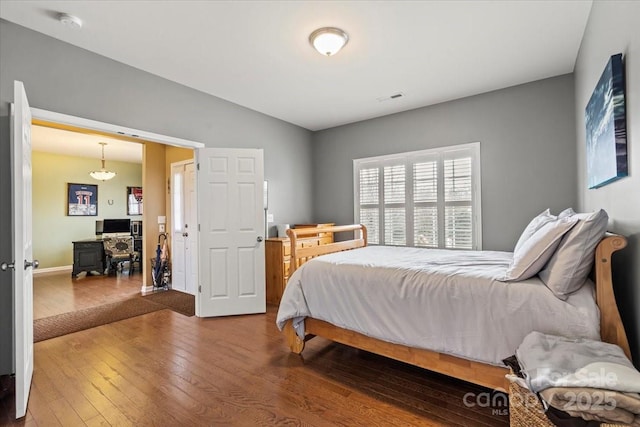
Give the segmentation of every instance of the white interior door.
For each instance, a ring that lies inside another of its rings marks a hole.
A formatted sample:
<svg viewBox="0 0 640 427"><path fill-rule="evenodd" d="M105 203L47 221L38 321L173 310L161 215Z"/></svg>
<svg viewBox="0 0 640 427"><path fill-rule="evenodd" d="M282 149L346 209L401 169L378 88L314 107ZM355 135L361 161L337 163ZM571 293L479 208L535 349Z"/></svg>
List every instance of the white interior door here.
<svg viewBox="0 0 640 427"><path fill-rule="evenodd" d="M171 232L172 238L172 289L189 293L195 295L196 289L197 265L197 208L196 181L194 162L178 162L171 165L171 171L172 228Z"/></svg>
<svg viewBox="0 0 640 427"><path fill-rule="evenodd" d="M264 178L263 151L259 149L223 149L201 148L196 152L197 172L198 220L200 225L199 240L199 290L196 294L196 314L202 317L257 313L266 312L265 289L265 265L263 235L263 184Z"/></svg>
<svg viewBox="0 0 640 427"><path fill-rule="evenodd" d="M185 263L184 208L184 163L180 162L171 164L171 203L172 207L171 242L171 266L172 270L171 281L171 287L175 290L186 291Z"/></svg>
<svg viewBox="0 0 640 427"><path fill-rule="evenodd" d="M23 83L14 81L14 103L12 107L11 134L12 143L13 179L13 231L12 235L14 254L14 335L16 395L16 419L25 416L33 371L33 283L32 266L37 268L37 261L32 261L32 193L31 136L31 113Z"/></svg>

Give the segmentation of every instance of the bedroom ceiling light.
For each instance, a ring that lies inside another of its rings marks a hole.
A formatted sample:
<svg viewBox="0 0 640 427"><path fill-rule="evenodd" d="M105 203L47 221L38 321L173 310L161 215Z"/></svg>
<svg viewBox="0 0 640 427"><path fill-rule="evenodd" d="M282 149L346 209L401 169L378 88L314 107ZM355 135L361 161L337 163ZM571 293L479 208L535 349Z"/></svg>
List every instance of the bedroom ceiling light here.
<svg viewBox="0 0 640 427"><path fill-rule="evenodd" d="M92 178L103 181L110 180L116 176L116 172L107 171L105 167L104 150L104 146L108 144L104 142L99 143L102 147L102 153L101 162L102 168L98 171L93 171L89 173Z"/></svg>
<svg viewBox="0 0 640 427"><path fill-rule="evenodd" d="M332 56L339 52L347 43L349 39L348 35L341 29L333 27L324 27L313 31L309 37L310 44L321 54L327 56Z"/></svg>

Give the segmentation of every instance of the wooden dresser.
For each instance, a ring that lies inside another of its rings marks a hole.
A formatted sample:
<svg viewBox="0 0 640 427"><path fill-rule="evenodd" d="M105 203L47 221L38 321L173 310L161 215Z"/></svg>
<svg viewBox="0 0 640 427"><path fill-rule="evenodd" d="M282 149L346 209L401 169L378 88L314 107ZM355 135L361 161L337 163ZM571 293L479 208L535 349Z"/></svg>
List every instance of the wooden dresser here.
<svg viewBox="0 0 640 427"><path fill-rule="evenodd" d="M267 304L279 305L284 290L289 277L290 265L290 253L291 251L289 238L283 237L265 239L265 249L266 285L266 300ZM334 239L333 233L323 233L319 230L318 235L297 240L297 247L308 247L333 243ZM333 223L325 224L313 224L295 225L296 228L318 227L320 229L324 226L333 226Z"/></svg>

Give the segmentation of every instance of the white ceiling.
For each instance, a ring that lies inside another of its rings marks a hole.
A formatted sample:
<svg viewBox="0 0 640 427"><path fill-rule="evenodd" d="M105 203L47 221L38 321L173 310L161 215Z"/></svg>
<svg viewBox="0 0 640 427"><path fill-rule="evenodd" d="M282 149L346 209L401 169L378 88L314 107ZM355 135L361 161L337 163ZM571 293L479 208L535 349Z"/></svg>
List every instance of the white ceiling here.
<svg viewBox="0 0 640 427"><path fill-rule="evenodd" d="M75 1L3 1L0 17L168 79L312 130L317 130L433 104L566 73L572 72L591 6L591 0L549 0L369 1ZM324 26L336 26L347 32L351 38L344 50L332 57L323 57L311 48L307 37L313 30ZM59 11L79 16L85 22L81 30L70 29L54 19ZM395 100L377 101L399 92L406 96Z"/></svg>
<svg viewBox="0 0 640 427"><path fill-rule="evenodd" d="M98 135L87 134L34 125L32 128L32 150L61 154L77 157L83 157L100 159L102 154L99 142L106 142L105 151L105 158L108 170L110 161L121 161L133 163L142 163L143 144L129 142ZM101 169L99 160L96 164L96 169Z"/></svg>

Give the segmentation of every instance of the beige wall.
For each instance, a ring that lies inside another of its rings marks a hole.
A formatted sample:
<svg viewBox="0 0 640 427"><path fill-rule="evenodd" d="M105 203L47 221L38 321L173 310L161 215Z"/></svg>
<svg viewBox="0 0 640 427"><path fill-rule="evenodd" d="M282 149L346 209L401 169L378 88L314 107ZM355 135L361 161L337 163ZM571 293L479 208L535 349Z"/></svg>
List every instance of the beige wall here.
<svg viewBox="0 0 640 427"><path fill-rule="evenodd" d="M143 242L144 265L143 272L143 285L152 286L151 269L150 259L155 257L159 233L158 220L158 216L166 216L166 202L165 145L148 142L144 144L143 157L143 169L142 167L144 197Z"/></svg>
<svg viewBox="0 0 640 427"><path fill-rule="evenodd" d="M95 223L97 219L112 218L128 218L139 221L140 216L127 216L126 203L127 186L142 186L142 168L141 164L113 161L108 161L108 168L118 173L111 181L96 181L89 177L88 172L99 168L100 160L34 151L32 155L33 173L33 250L34 258L39 260L41 268L48 268L72 265L73 261L72 241L86 239L95 237ZM67 183L98 184L98 216L67 216Z"/></svg>

